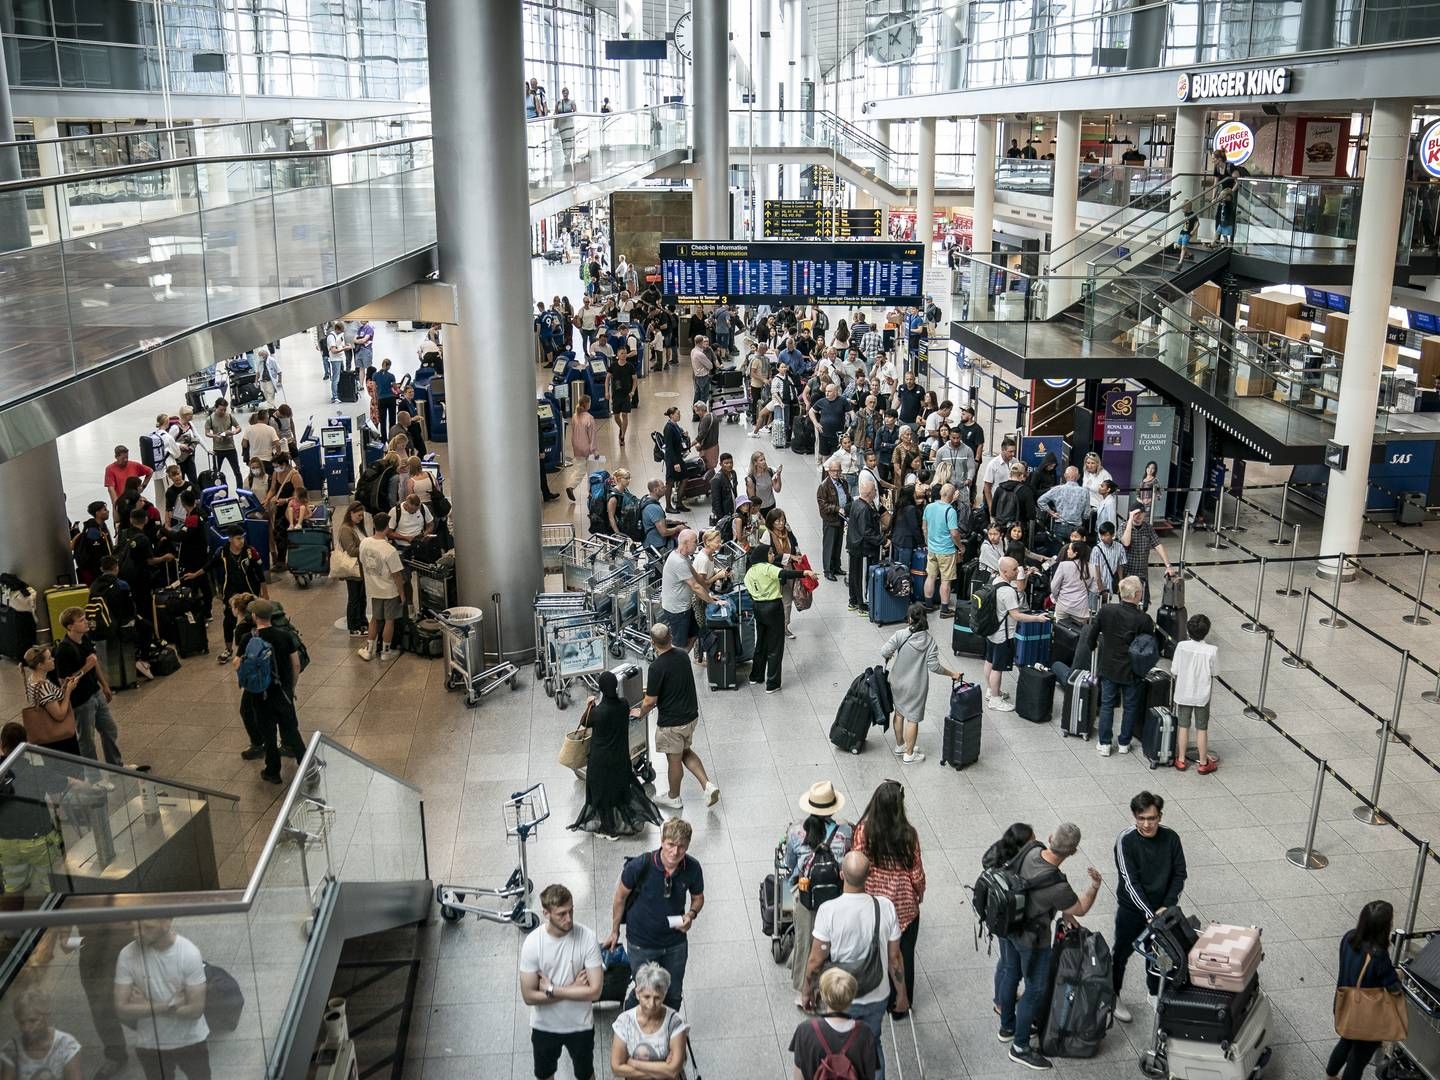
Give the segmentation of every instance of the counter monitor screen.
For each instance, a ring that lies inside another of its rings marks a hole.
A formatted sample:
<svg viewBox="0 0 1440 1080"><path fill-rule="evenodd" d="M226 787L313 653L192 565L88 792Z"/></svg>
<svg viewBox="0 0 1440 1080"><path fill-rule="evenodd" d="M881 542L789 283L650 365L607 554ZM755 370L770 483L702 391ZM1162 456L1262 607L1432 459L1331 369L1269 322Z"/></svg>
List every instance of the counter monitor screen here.
<svg viewBox="0 0 1440 1080"><path fill-rule="evenodd" d="M553 406L548 402L539 402L537 405L537 414L540 421L553 421L555 417Z"/></svg>
<svg viewBox="0 0 1440 1080"><path fill-rule="evenodd" d="M593 358L590 362L590 367L593 374L600 375L604 375L608 374L608 370L603 360L598 358Z"/></svg>
<svg viewBox="0 0 1440 1080"><path fill-rule="evenodd" d="M345 442L345 431L341 428L327 428L322 429L320 435L320 444L323 449L343 449Z"/></svg>
<svg viewBox="0 0 1440 1080"><path fill-rule="evenodd" d="M924 293L923 246L914 243L862 242L804 243L684 241L662 241L660 247L663 299L680 303L811 303L845 305L919 305Z"/></svg>
<svg viewBox="0 0 1440 1080"><path fill-rule="evenodd" d="M212 504L212 512L216 528L224 529L236 525L243 525L243 513L239 502L235 500L227 500Z"/></svg>

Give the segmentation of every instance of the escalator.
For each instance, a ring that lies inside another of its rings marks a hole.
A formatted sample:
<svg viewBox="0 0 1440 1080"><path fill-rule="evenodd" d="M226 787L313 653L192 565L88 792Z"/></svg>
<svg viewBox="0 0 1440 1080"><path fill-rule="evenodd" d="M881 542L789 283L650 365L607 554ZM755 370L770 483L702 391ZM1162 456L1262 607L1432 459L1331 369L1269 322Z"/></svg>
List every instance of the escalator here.
<svg viewBox="0 0 1440 1080"><path fill-rule="evenodd" d="M77 1039L85 1076L159 1035L171 1044L208 1058L213 1075L294 1080L307 1075L322 1028L325 1005L348 940L395 930L429 918L431 903L420 791L317 733L282 801L262 819L231 795L22 745L0 765L0 823L29 822L44 840L24 893L7 893L0 928L7 950L0 973L0 1042L18 1036L12 1016L19 994L40 989L51 1004L53 1025ZM118 1015L114 992L137 971L153 993L158 952L182 961L187 976L158 1008L135 994ZM204 984L203 1002L184 986Z"/></svg>

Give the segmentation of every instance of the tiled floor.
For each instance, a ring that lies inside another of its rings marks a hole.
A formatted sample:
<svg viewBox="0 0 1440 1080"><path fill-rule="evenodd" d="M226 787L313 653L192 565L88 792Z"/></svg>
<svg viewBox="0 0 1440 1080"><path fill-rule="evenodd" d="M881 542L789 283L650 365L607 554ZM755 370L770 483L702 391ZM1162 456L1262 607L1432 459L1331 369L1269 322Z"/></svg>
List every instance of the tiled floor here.
<svg viewBox="0 0 1440 1080"><path fill-rule="evenodd" d="M1114 836L1127 822L1126 802L1143 787L1167 796L1166 822L1181 833L1191 870L1183 906L1204 919L1260 924L1268 946L1261 977L1277 1008L1271 1077L1315 1078L1329 1045L1334 943L1365 901L1382 896L1403 909L1414 860L1414 846L1392 828L1362 826L1351 815L1354 798L1329 783L1315 842L1331 863L1321 873L1293 869L1282 856L1302 839L1315 768L1272 727L1241 717L1242 702L1217 689L1211 732L1224 766L1213 775L1146 770L1139 755L1100 759L1091 747L1010 715L987 717L981 761L961 774L939 765L940 684L919 741L929 760L905 768L875 738L859 757L834 752L825 734L843 689L890 633L846 612L843 587L822 582L813 610L795 617L782 695L703 692L697 749L724 793L717 807L703 808L689 779L684 794L707 879L707 907L693 934L687 1001L699 1064L709 1077L786 1076L784 1049L796 1020L786 971L773 964L756 915L756 891L800 793L818 778L834 780L857 815L879 779L903 780L931 883L922 911L915 1013L929 1078L1016 1075L993 1035L989 977L994 958L974 949L964 883L974 880L980 854L1012 820L1029 821L1041 835L1065 819L1082 827L1082 851L1067 866L1076 880L1093 864L1107 880L1088 925L1111 933ZM513 866L514 848L503 845L499 803L521 780L546 782L554 813L529 851L536 887L561 880L575 893L578 919L600 928L623 857L654 843L654 835L616 845L565 830L583 792L554 757L577 711L558 712L527 674L518 692L499 691L472 711L443 689L440 664L404 656L387 668L359 663L332 621L342 611L343 592L327 583L300 592L286 579L274 586L309 641L314 664L301 684L301 728L324 731L424 787L431 875L438 880L498 885ZM407 1078L530 1076L527 1019L513 982L520 936L513 928L468 920L427 928ZM236 792L254 824L264 823L275 796L235 754L242 744L232 680L219 666L201 659L173 677L119 699L126 756ZM1369 786L1377 744L1373 721L1312 673L1281 667L1277 648L1267 696L1282 727L1357 786ZM1356 629L1325 630L1313 605L1304 653L1338 684L1383 714L1394 691L1395 655ZM1440 837L1440 772L1392 743L1380 802L1420 837ZM61 443L73 511L93 496L109 445L144 426L157 407L147 401ZM1431 664L1440 661L1440 624L1416 630L1399 621L1409 602L1364 577L1343 587L1342 606ZM1239 631L1242 616L1192 581L1188 608L1212 616L1223 675L1249 698L1257 692L1263 639ZM1094 1078L1128 1075L1151 1027L1132 978L1127 996L1137 1020L1112 1032L1098 1060L1058 1063L1058 1076ZM819 547L812 464L784 450L787 484L780 499L808 552ZM1431 682L1413 669L1405 693L1404 725L1426 751L1440 758L1440 708L1418 699ZM317 354L298 339L282 350L293 403L320 410ZM1270 566L1261 616L1285 645L1294 646L1300 601L1274 597L1285 567ZM689 379L672 373L643 382L639 432L649 430L669 402L689 399ZM1249 609L1257 567L1201 567L1202 577ZM628 460L639 481L655 471L643 436L620 455L611 423L601 422L601 446L611 466ZM1286 553L1259 541L1274 534L1275 521L1247 508L1240 542L1264 555ZM1375 559L1370 568L1413 590L1418 558ZM571 268L536 267L536 295L572 290ZM728 425L721 443L740 458L769 446ZM1290 518L1302 522L1302 552L1318 544L1318 520L1291 505ZM1426 886L1419 925L1440 924L1440 892ZM413 362L413 347L386 332L378 352ZM1198 536L1187 554L1193 563L1242 557L1244 552L1202 550ZM562 501L547 508L547 520L581 522L581 511ZM1376 530L1366 550L1399 550L1402 542ZM4 673L6 712L19 712L15 676ZM1433 543L1440 529L1430 526L1403 534L1414 542ZM1296 586L1316 584L1309 565L1300 566ZM1255 498L1277 506L1273 490Z"/></svg>

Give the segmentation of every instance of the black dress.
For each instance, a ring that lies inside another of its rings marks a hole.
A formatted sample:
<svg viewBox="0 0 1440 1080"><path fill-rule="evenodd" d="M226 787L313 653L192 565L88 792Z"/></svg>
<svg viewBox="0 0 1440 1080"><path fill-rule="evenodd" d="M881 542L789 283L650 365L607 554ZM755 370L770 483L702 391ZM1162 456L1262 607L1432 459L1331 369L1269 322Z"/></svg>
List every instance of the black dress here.
<svg viewBox="0 0 1440 1080"><path fill-rule="evenodd" d="M632 769L629 748L629 706L623 699L602 697L590 715L591 736L586 776L586 799L576 820L568 828L620 836L637 834L649 822L658 826L663 822L659 811L650 800Z"/></svg>

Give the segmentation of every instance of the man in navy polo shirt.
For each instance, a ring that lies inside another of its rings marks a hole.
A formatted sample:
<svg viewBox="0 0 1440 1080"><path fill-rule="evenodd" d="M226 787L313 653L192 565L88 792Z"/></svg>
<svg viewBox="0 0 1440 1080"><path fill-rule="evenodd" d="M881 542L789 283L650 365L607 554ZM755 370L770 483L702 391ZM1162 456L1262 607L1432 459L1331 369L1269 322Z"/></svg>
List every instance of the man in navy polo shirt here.
<svg viewBox="0 0 1440 1080"><path fill-rule="evenodd" d="M670 818L661 829L661 848L630 858L624 865L612 904L612 932L602 947L613 950L619 940L622 921L626 928L628 959L633 973L647 962L657 962L672 976L665 1003L673 1009L680 1009L688 952L688 933L704 905L704 884L701 863L686 854L692 835L692 826L680 818ZM636 1005L632 992L623 1006L628 1009Z"/></svg>

